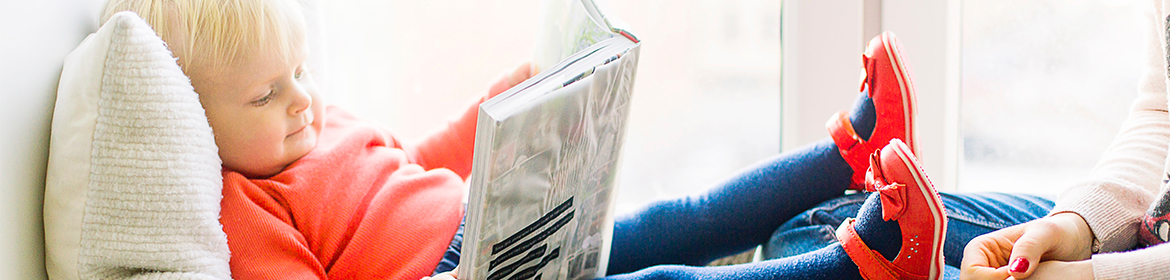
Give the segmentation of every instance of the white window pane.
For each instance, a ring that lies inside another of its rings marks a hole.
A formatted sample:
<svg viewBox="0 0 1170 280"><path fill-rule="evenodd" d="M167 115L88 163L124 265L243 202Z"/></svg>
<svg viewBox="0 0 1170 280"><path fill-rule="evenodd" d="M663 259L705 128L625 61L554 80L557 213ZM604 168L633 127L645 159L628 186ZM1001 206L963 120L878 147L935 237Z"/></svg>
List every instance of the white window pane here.
<svg viewBox="0 0 1170 280"><path fill-rule="evenodd" d="M1000 191L1056 194L1087 174L1117 132L1136 93L1137 82L1141 71L1143 19L1139 10L1149 5L1144 1L987 0L983 1L963 1L961 60L961 131L963 155L958 188L962 191Z"/></svg>
<svg viewBox="0 0 1170 280"><path fill-rule="evenodd" d="M610 7L632 27L643 43L620 175L619 212L630 211L648 202L702 191L747 165L779 152L779 1L770 0L712 1L609 0ZM381 1L335 0L326 4L330 69L330 88L333 99L358 115L382 122L406 139L418 138L464 110L470 99L482 95L498 75L521 62L531 60L537 30L539 1L499 0L463 1Z"/></svg>
<svg viewBox="0 0 1170 280"><path fill-rule="evenodd" d="M610 1L611 5L634 29L643 42L622 166L618 206L619 213L633 210L647 202L699 192L719 182L741 168L779 152L779 98L779 1L763 0L737 1L709 1L695 0L673 1Z"/></svg>

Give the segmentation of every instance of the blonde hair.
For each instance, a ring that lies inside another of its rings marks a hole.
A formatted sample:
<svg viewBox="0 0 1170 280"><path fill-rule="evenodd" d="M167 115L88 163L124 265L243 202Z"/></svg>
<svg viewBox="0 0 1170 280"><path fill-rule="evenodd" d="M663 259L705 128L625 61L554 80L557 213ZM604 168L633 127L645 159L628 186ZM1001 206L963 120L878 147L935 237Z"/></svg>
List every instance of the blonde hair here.
<svg viewBox="0 0 1170 280"><path fill-rule="evenodd" d="M185 73L190 76L190 68L232 66L242 58L254 55L260 50L275 51L288 62L299 54L294 53L305 47L305 21L298 3L293 0L109 0L103 13L102 22L106 21L114 14L121 11L133 11L143 18L167 44Z"/></svg>

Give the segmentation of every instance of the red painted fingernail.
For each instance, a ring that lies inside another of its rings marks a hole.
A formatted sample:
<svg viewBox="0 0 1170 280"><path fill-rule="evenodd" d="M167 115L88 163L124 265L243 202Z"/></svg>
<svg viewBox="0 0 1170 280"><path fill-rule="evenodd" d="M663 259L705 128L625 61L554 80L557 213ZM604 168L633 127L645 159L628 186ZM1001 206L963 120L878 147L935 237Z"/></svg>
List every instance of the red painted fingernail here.
<svg viewBox="0 0 1170 280"><path fill-rule="evenodd" d="M1010 265L1010 271L1017 273L1022 273L1028 270L1030 263L1028 259L1021 257L1013 261Z"/></svg>

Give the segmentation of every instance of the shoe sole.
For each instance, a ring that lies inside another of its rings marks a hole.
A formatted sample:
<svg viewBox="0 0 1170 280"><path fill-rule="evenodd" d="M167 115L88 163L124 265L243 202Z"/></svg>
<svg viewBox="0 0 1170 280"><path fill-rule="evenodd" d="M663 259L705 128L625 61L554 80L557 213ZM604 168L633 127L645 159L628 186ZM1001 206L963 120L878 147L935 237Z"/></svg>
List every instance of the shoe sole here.
<svg viewBox="0 0 1170 280"><path fill-rule="evenodd" d="M881 41L891 64L894 69L894 74L902 93L904 120L907 127L906 133L904 141L908 142L912 153L918 155L917 143L919 143L916 132L917 129L914 117L917 111L916 96L909 71L902 60L899 45L895 42L896 38L891 32L883 32Z"/></svg>
<svg viewBox="0 0 1170 280"><path fill-rule="evenodd" d="M931 267L929 279L939 279L943 270L944 261L941 249L945 241L945 233L946 223L945 214L943 211L941 199L930 183L924 172L916 162L916 158L912 153L908 154L906 150L908 147L904 145L896 145L895 152L902 161L908 168L912 176L919 187L918 189L924 197L928 200L927 204L930 210L935 226L933 230L933 239L935 246L931 246L931 258L935 259L935 264Z"/></svg>

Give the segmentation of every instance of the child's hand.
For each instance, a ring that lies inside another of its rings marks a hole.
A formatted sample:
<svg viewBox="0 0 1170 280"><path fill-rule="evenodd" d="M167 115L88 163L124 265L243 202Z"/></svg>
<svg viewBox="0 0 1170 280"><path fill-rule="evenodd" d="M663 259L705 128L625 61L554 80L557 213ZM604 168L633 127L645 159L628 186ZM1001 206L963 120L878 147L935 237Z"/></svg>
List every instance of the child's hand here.
<svg viewBox="0 0 1170 280"><path fill-rule="evenodd" d="M441 273L436 275L432 277L424 277L419 280L456 280L457 278L458 267L457 267L451 271Z"/></svg>
<svg viewBox="0 0 1170 280"><path fill-rule="evenodd" d="M533 75L532 66L530 62L526 62L521 65L510 74L506 74L502 77L489 88L489 98L493 97L526 80Z"/></svg>

